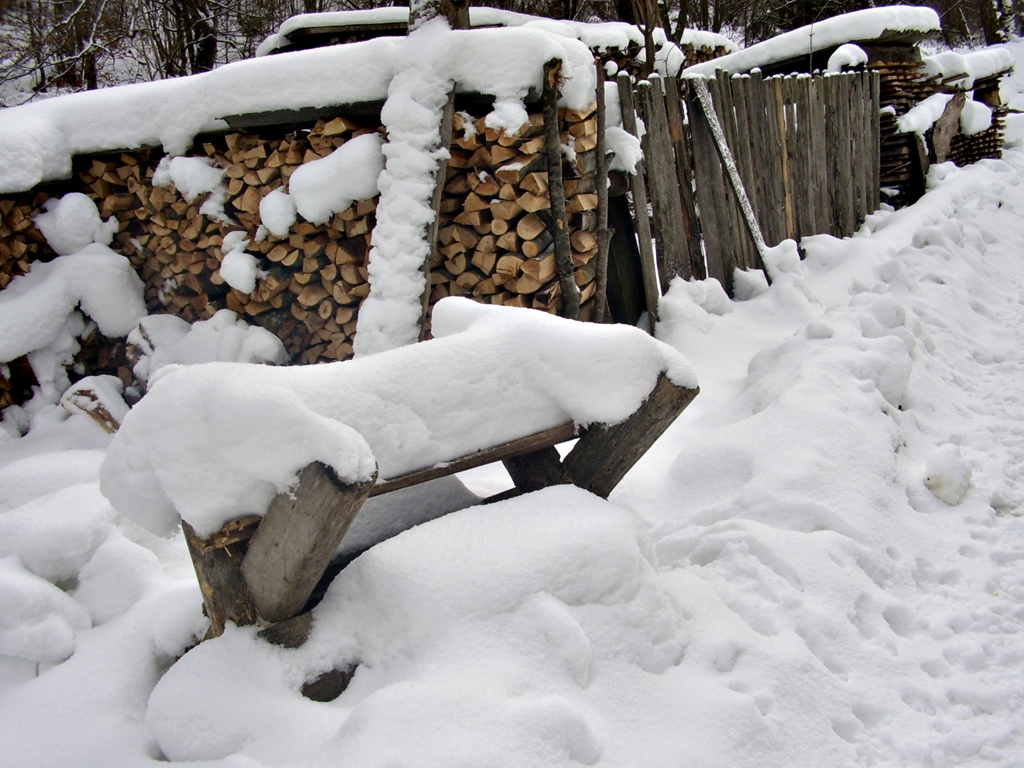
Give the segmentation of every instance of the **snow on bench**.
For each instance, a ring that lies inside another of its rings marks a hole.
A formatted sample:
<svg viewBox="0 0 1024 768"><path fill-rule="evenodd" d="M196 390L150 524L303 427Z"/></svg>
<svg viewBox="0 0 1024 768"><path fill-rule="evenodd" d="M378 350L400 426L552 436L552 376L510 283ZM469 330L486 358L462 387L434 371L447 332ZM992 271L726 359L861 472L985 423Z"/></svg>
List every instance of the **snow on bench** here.
<svg viewBox="0 0 1024 768"><path fill-rule="evenodd" d="M155 532L167 534L183 521L216 636L228 620L241 624L282 621L299 613L366 497L493 461L504 460L519 492L570 482L605 497L697 393L696 375L677 351L630 326L585 324L530 310L484 305L453 296L436 304L431 341L341 363L302 367L215 363L162 369L147 394L126 417L109 450L101 475L101 489L119 511ZM552 446L583 434L564 461ZM252 536L241 564L229 547Z"/></svg>

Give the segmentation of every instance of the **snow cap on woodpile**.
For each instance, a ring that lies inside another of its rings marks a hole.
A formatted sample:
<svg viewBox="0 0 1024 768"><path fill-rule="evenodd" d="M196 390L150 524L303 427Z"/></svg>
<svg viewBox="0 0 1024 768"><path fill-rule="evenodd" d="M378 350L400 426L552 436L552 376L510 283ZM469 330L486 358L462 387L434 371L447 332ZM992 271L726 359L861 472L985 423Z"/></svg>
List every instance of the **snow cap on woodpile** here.
<svg viewBox="0 0 1024 768"><path fill-rule="evenodd" d="M145 146L159 146L172 155L184 154L198 133L227 131L226 116L387 100L393 80L404 70L425 68L427 62L408 53L419 44L412 39L391 37L240 61L197 75L72 94L0 110L0 193L25 191L42 182L71 176L71 156ZM581 109L594 99L595 78L590 50L579 40L542 29L527 27L452 31L432 37L436 50L429 60L433 76L451 82L457 89L495 96L499 105L524 99L531 91L540 92L544 63L560 58L564 83L561 105Z"/></svg>
<svg viewBox="0 0 1024 768"><path fill-rule="evenodd" d="M101 489L117 509L155 532L170 533L181 515L201 536L213 533L231 519L264 512L275 493L289 489L301 468L317 460L330 465L345 482L362 482L371 478L376 461L383 479L427 467L570 422L581 424L623 422L641 405L663 372L678 386L696 387L696 377L688 362L675 350L631 326L584 324L531 310L477 304L468 299L451 297L434 306L434 340L347 362L299 368L220 363L166 368L156 376L149 393L132 409L112 444L101 473Z"/></svg>
<svg viewBox="0 0 1024 768"><path fill-rule="evenodd" d="M801 57L848 43L868 42L885 39L897 35L914 34L924 38L940 33L939 17L933 9L925 7L891 6L861 10L827 19L785 33L760 43L716 59L689 67L683 71L683 75L710 77L719 69L729 73L740 73Z"/></svg>
<svg viewBox="0 0 1024 768"><path fill-rule="evenodd" d="M924 70L926 74L940 78L948 84L967 90L973 89L978 81L1008 73L1014 69L1014 58L1005 48L992 47L962 54L952 51L941 52L924 59Z"/></svg>

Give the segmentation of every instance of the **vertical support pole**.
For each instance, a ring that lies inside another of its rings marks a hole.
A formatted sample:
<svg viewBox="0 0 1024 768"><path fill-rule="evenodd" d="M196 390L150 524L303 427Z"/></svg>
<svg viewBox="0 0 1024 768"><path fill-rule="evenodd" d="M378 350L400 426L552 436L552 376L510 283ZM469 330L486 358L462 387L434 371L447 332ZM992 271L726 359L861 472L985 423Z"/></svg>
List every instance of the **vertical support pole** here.
<svg viewBox="0 0 1024 768"><path fill-rule="evenodd" d="M578 320L580 311L580 293L575 281L575 274L571 255L563 180L561 144L557 106L559 95L558 85L562 62L555 59L545 64L543 76L543 93L542 97L549 193L551 208L551 229L554 241L554 253L561 294L559 315Z"/></svg>
<svg viewBox="0 0 1024 768"><path fill-rule="evenodd" d="M596 168L597 206L597 229L598 247L596 277L596 288L592 318L594 322L603 322L606 313L609 247L612 234L608 222L609 209L608 194L608 178L609 160L606 135L606 108L604 70L600 58L595 58L596 77L597 129L597 164Z"/></svg>
<svg viewBox="0 0 1024 768"><path fill-rule="evenodd" d="M641 259L641 264L646 305L652 329L657 320L660 293L655 256L653 251L650 219L647 212L648 206L648 199L643 167L637 167L635 174L630 176L631 191L633 196L634 220ZM617 81L623 125L624 129L633 136L639 138L633 96L632 85L628 74L620 73Z"/></svg>
<svg viewBox="0 0 1024 768"><path fill-rule="evenodd" d="M430 278L431 265L439 258L438 245L438 235L441 213L440 207L447 174L448 160L445 154L437 163L435 183L432 200L434 217L427 234L430 252L422 268L425 280L420 325L420 341L426 340L428 334L427 319L431 289ZM455 93L454 89L448 94L448 100L442 113L442 118L439 130L441 148L446 150L451 146L454 118L454 105Z"/></svg>

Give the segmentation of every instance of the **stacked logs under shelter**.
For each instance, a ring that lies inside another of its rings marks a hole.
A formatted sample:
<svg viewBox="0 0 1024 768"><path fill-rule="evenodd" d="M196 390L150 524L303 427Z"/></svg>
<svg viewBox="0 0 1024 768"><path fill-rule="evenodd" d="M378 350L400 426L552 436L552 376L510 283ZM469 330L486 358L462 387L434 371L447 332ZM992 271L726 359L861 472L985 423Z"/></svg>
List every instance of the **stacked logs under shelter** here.
<svg viewBox="0 0 1024 768"><path fill-rule="evenodd" d="M430 267L430 305L449 295L469 295L485 303L558 311L560 291L553 247L543 121L538 113L514 135L486 127L483 117L471 122L456 114L451 152L440 208L438 248ZM597 198L594 170L597 135L596 105L582 111L560 110L564 129L560 141L576 153L572 160L563 164L564 186L576 283L581 292L582 317L587 318L595 290L597 239L594 229Z"/></svg>
<svg viewBox="0 0 1024 768"><path fill-rule="evenodd" d="M103 218L115 217L118 225L112 248L128 257L144 281L146 306L151 314L171 313L191 322L207 319L225 307L278 335L293 362L310 364L350 358L359 306L369 293L368 268L377 200L357 201L319 226L299 218L283 238L262 230L259 203L272 191L285 188L295 168L326 156L353 137L383 129L339 117L319 121L308 130L226 134L202 137L188 154L205 158L224 171L221 216L203 210L208 194L187 201L177 189L152 184L162 153L147 149L76 158L73 179L0 200L0 289L35 262L56 257L33 222L47 199L78 190L94 199ZM515 136L487 128L482 118L459 118L442 198L438 248L429 272L429 303L449 295L467 295L483 302L558 311L560 295L551 244L542 117L537 113ZM572 149L563 165L576 282L581 291L586 317L595 288L597 238L593 233L597 198L594 174L597 125L595 108L561 112L561 144ZM246 251L258 258L261 276L251 295L234 289L220 276L224 238L238 230L249 240ZM78 357L88 374L111 373L133 384L122 345L93 333ZM23 361L0 368L0 407L25 401L32 370Z"/></svg>

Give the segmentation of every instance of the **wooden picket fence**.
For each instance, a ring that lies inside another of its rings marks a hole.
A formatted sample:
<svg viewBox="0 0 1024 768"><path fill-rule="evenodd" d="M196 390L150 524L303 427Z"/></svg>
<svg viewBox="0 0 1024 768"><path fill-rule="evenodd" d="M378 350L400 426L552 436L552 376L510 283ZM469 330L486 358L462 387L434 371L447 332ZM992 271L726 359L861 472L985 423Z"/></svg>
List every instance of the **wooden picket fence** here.
<svg viewBox="0 0 1024 768"><path fill-rule="evenodd" d="M626 129L630 130L629 115L635 108L644 120L645 173L633 179L634 210L652 214L635 218L642 251L647 228L657 247L657 262L662 294L673 276L717 279L731 292L734 269L763 268L760 251L786 239L824 233L842 237L852 234L879 205L880 179L879 76L873 72L818 76L761 77L758 73L731 77L723 73L706 83L713 107L705 109L699 101L695 81L655 77L640 83L634 91L624 79L618 82ZM734 164L738 183L729 181L729 164ZM716 130L728 148L726 152L715 140ZM745 204L753 217L748 223L743 215Z"/></svg>

